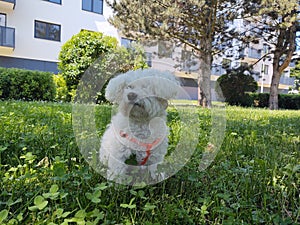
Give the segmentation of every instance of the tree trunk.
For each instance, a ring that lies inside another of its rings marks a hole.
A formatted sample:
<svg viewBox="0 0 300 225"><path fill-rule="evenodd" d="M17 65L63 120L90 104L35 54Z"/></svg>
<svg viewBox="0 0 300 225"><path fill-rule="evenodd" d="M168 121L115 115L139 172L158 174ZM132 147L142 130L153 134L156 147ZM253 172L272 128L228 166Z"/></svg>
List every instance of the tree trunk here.
<svg viewBox="0 0 300 225"><path fill-rule="evenodd" d="M211 68L210 64L207 64L207 61L209 57L205 56L203 56L207 59L200 58L200 67L198 81L198 105L204 107L210 108L211 106L211 82L210 84L211 76Z"/></svg>
<svg viewBox="0 0 300 225"><path fill-rule="evenodd" d="M271 84L270 89L269 105L269 109L273 110L277 110L279 109L278 100L278 89L280 80L280 76L281 76L280 72L274 68Z"/></svg>
<svg viewBox="0 0 300 225"><path fill-rule="evenodd" d="M270 110L275 110L279 109L278 102L278 89L281 75L284 70L284 69L288 67L291 61L293 54L296 49L296 39L297 23L294 23L291 27L279 30L279 34L275 48L273 60L273 73L270 90L269 105ZM284 60L281 56L285 56ZM283 61L280 63L281 59Z"/></svg>
<svg viewBox="0 0 300 225"><path fill-rule="evenodd" d="M282 73L289 65L292 59L293 54L296 49L296 42L297 22L294 22L291 26L287 28L283 28L279 29L279 34L277 38L277 42L275 46L275 48L273 60L273 73L270 90L269 105L270 110L275 110L279 109L278 102L278 90L280 79ZM291 13L296 13L296 11L295 11Z"/></svg>
<svg viewBox="0 0 300 225"><path fill-rule="evenodd" d="M212 46L212 42L213 41L208 38L204 38L206 39L201 39L200 43L201 47L203 50L200 54L199 63L200 61L200 67L198 77L198 105L204 107L209 108L212 106L211 91L211 74L212 54L212 50L211 52Z"/></svg>

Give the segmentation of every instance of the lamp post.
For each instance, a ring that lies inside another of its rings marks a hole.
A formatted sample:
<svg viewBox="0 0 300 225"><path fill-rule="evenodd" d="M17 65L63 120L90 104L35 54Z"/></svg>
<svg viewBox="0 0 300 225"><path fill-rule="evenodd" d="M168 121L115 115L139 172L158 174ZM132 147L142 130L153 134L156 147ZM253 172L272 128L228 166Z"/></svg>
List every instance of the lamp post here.
<svg viewBox="0 0 300 225"><path fill-rule="evenodd" d="M264 86L264 71L262 71L261 74L261 86L260 93L263 93L264 89L263 84Z"/></svg>

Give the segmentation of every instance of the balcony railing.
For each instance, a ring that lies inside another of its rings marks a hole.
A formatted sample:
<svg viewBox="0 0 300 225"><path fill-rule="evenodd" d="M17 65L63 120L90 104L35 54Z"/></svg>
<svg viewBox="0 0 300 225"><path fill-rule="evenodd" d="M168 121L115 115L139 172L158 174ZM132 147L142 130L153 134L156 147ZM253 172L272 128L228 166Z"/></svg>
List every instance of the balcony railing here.
<svg viewBox="0 0 300 225"><path fill-rule="evenodd" d="M212 67L211 71L212 75L220 76L224 74L226 74L226 70L222 67L222 65L213 64Z"/></svg>
<svg viewBox="0 0 300 225"><path fill-rule="evenodd" d="M7 2L15 4L16 2L16 0L0 0L1 1Z"/></svg>
<svg viewBox="0 0 300 225"><path fill-rule="evenodd" d="M261 51L253 48L249 48L248 52L248 56L249 58L260 59L261 57Z"/></svg>
<svg viewBox="0 0 300 225"><path fill-rule="evenodd" d="M16 2L16 0L0 0L0 9L3 5L3 7L8 8L6 7L14 9Z"/></svg>
<svg viewBox="0 0 300 225"><path fill-rule="evenodd" d="M295 78L291 77L281 76L280 79L280 84L291 85L291 86L295 84L294 83Z"/></svg>
<svg viewBox="0 0 300 225"><path fill-rule="evenodd" d="M8 27L0 26L0 46L12 48L16 47L15 46L15 29L13 28Z"/></svg>
<svg viewBox="0 0 300 225"><path fill-rule="evenodd" d="M289 67L295 67L296 66L296 62L295 61L291 61L289 65Z"/></svg>

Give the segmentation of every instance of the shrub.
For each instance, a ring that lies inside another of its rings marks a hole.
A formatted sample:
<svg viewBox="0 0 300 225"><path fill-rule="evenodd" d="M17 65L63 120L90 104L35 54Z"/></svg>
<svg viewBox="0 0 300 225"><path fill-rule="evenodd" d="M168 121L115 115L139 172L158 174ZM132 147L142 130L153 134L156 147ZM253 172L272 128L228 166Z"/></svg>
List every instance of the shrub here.
<svg viewBox="0 0 300 225"><path fill-rule="evenodd" d="M117 46L117 39L109 36L105 36L101 33L84 30L75 35L68 41L64 44L59 55L59 59L60 61L58 65L62 75L65 79L68 90L67 100L71 100L75 99L77 93L76 92L79 83L84 74L86 74L89 80L90 88L95 88L99 91L98 96L95 96L97 102L105 102L106 100L103 94L104 90L100 90L96 81L108 81L113 75L130 70L147 67L144 51L140 46L134 44L127 48Z"/></svg>
<svg viewBox="0 0 300 225"><path fill-rule="evenodd" d="M0 68L0 99L7 99L24 100L28 101L33 100L38 100L53 101L55 96L55 85L51 73L47 72L36 71L26 70L11 68Z"/></svg>
<svg viewBox="0 0 300 225"><path fill-rule="evenodd" d="M248 92L254 92L256 91L258 87L257 83L252 76L247 74L248 70L249 69L243 66L239 68L234 70L229 70L226 72L228 73L221 76L217 79L217 82L221 90L226 102L227 102L231 105L249 106L249 103L251 106L252 99L245 93ZM217 87L217 92L221 92L219 91Z"/></svg>
<svg viewBox="0 0 300 225"><path fill-rule="evenodd" d="M249 96L252 100L252 104L250 104L256 107L265 108L267 108L269 104L269 93L249 93L248 97Z"/></svg>
<svg viewBox="0 0 300 225"><path fill-rule="evenodd" d="M67 98L68 92L68 91L65 79L64 78L61 74L57 74L56 76L54 73L53 78L55 84L56 90L55 100L58 101L60 101L65 102Z"/></svg>
<svg viewBox="0 0 300 225"><path fill-rule="evenodd" d="M106 53L113 49L117 48L117 39L108 36L104 36L103 33L84 30L75 35L63 45L61 50L59 54L59 61L58 66L60 70L66 81L69 93L70 92L78 87L77 86L82 76L87 69L101 54ZM71 96L68 97L71 98Z"/></svg>
<svg viewBox="0 0 300 225"><path fill-rule="evenodd" d="M278 98L279 102L279 108L284 109L300 109L300 95L286 94L279 94ZM269 104L269 93L248 93L248 97L252 99L252 105L258 107L263 108L267 108Z"/></svg>
<svg viewBox="0 0 300 225"><path fill-rule="evenodd" d="M295 109L299 110L300 108L300 95L286 94L280 94L279 97L279 108L286 109Z"/></svg>
<svg viewBox="0 0 300 225"><path fill-rule="evenodd" d="M101 73L103 74L108 73L104 71L113 71L117 74L122 73L124 73L130 70L134 70L142 68L143 69L147 68L148 66L146 62L146 59L144 50L137 44L131 44L130 46L126 48L122 46L115 49L113 53L108 56L106 60L104 57L105 63L99 61L93 66L97 66L97 70L98 74ZM110 79L107 79L107 80L104 84L100 92L97 93L96 102L99 103L108 103L108 102L105 97L105 89ZM112 67L116 67L113 70ZM117 66L113 65L117 64ZM99 72L102 71L104 72Z"/></svg>

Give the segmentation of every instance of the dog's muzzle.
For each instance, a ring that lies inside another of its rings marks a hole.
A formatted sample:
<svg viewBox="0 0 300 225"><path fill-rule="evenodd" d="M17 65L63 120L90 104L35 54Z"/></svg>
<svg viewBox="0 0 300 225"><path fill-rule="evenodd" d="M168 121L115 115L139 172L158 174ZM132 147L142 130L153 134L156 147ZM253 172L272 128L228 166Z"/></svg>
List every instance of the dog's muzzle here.
<svg viewBox="0 0 300 225"><path fill-rule="evenodd" d="M143 102L143 101L138 99L138 95L136 93L132 92L131 92L127 94L127 98L130 104L132 104L134 106L142 108L144 107Z"/></svg>
<svg viewBox="0 0 300 225"><path fill-rule="evenodd" d="M137 98L137 94L133 92L131 92L127 94L127 97L129 101L135 101Z"/></svg>

